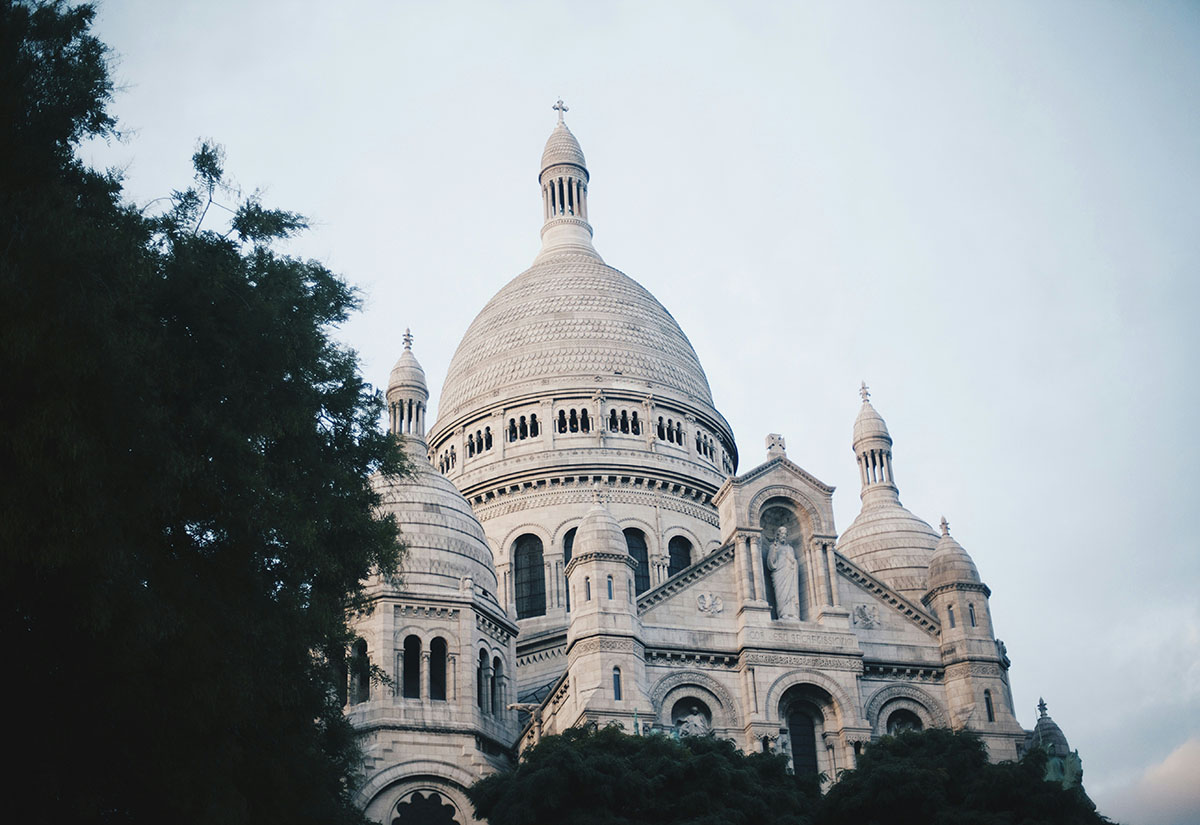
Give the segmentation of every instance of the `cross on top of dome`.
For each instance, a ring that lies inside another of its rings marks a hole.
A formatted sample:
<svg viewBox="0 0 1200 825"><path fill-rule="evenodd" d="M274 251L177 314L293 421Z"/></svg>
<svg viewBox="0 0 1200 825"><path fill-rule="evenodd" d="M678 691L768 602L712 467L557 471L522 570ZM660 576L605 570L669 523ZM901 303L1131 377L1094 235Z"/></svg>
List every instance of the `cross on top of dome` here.
<svg viewBox="0 0 1200 825"><path fill-rule="evenodd" d="M865 381L862 381L860 389L860 397L864 403L868 402L870 395L868 387L865 383Z"/></svg>
<svg viewBox="0 0 1200 825"><path fill-rule="evenodd" d="M405 334L402 339L406 350L411 350L414 338L412 334L410 328L406 328Z"/></svg>
<svg viewBox="0 0 1200 825"><path fill-rule="evenodd" d="M558 112L558 123L564 123L564 113L569 110L569 108L560 97L552 108Z"/></svg>

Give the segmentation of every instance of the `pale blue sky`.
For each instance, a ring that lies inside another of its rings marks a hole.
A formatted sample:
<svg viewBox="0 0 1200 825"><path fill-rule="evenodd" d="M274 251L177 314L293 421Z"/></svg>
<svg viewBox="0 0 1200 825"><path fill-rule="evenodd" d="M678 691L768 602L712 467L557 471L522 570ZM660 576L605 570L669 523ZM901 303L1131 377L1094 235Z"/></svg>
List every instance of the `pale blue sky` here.
<svg viewBox="0 0 1200 825"><path fill-rule="evenodd" d="M229 171L248 189L265 188L267 203L307 213L316 226L293 250L322 260L365 291L368 308L342 330L371 380L382 385L408 325L436 396L457 341L485 302L536 255L541 217L536 168L559 95L589 161L595 245L608 262L645 284L673 312L703 360L716 402L737 433L743 471L763 460L766 432L784 433L791 458L837 489L838 529L852 522L860 502L849 438L863 378L895 438L895 469L904 504L932 524L945 514L992 589L996 631L1008 643L1019 719L1031 727L1040 695L1084 760L1086 786L1105 814L1146 825L1200 820L1200 793L1169 777L1200 774L1200 546L1195 525L1200 458L1194 428L1200 303L1200 9L1196 3L1020 2L653 3L105 2L100 9L98 32L118 53L116 112L130 135L125 143L84 152L96 164L125 166L130 195L142 203L186 184L196 138L211 137L227 146Z"/></svg>

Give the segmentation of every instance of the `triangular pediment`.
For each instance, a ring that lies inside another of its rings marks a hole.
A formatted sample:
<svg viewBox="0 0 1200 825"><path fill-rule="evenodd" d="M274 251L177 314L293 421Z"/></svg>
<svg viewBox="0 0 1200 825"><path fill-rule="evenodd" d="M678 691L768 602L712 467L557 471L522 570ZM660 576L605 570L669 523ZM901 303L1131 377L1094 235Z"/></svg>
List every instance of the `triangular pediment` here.
<svg viewBox="0 0 1200 825"><path fill-rule="evenodd" d="M940 637L940 622L923 608L900 594L896 591L840 554L835 552L836 565L838 574L875 598L892 615L899 616L933 638Z"/></svg>
<svg viewBox="0 0 1200 825"><path fill-rule="evenodd" d="M638 615L642 616L648 611L692 589L702 581L726 566L731 565L734 559L735 547L733 543L729 543L703 558L656 587L639 596L637 602Z"/></svg>

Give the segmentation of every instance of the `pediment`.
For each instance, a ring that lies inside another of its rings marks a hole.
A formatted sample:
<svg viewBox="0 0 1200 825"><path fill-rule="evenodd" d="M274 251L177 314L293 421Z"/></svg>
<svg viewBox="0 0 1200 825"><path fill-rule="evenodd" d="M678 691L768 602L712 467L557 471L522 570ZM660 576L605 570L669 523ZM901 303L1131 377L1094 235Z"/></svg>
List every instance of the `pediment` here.
<svg viewBox="0 0 1200 825"><path fill-rule="evenodd" d="M898 616L935 639L940 637L940 622L934 616L840 554L835 552L837 572L841 578L847 580L873 597L889 615Z"/></svg>
<svg viewBox="0 0 1200 825"><path fill-rule="evenodd" d="M735 552L734 543L729 543L703 558L661 584L638 597L637 604L637 613L641 616L663 604L696 590L702 583L726 567L732 566ZM724 610L735 610L731 593L729 598L721 597ZM713 605L706 609L719 611L717 605ZM716 590L724 590L723 586Z"/></svg>

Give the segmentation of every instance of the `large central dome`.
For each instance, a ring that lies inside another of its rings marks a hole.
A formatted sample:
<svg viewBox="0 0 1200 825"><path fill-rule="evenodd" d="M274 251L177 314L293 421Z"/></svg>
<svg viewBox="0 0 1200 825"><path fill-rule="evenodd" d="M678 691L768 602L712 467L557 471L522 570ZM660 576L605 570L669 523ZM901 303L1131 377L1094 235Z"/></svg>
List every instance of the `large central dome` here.
<svg viewBox="0 0 1200 825"><path fill-rule="evenodd" d="M712 407L709 384L694 349L670 313L642 285L593 256L566 252L546 256L501 289L486 305L468 329L450 364L440 404L439 418L449 420L465 409L488 404L502 394L510 397L527 388L596 386L597 376L608 386L624 385L655 393L666 391Z"/></svg>

